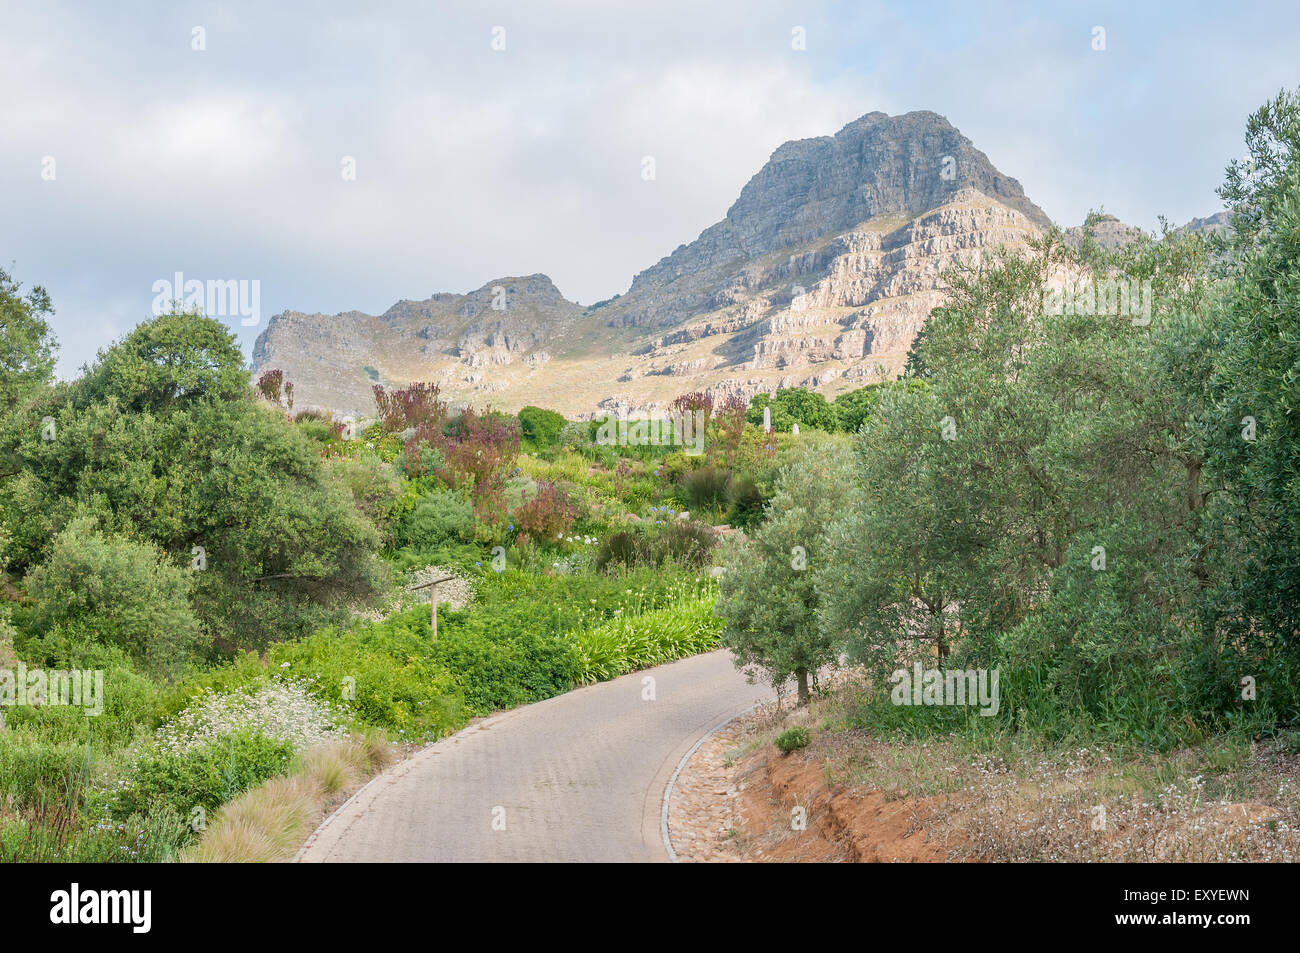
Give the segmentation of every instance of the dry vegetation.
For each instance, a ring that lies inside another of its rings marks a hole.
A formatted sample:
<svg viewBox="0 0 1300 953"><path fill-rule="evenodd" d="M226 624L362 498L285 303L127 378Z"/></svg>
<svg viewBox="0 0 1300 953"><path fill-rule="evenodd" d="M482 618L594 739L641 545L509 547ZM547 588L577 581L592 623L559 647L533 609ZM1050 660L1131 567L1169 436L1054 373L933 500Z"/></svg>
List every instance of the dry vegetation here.
<svg viewBox="0 0 1300 953"><path fill-rule="evenodd" d="M275 778L238 796L222 808L197 843L186 850L179 859L186 862L274 862L290 860L330 808L368 777L382 770L395 758L393 747L376 734L356 735L315 746L302 755L296 770L286 776Z"/></svg>
<svg viewBox="0 0 1300 953"><path fill-rule="evenodd" d="M1255 740L1221 735L1203 745L1169 752L1054 747L1028 736L884 738L854 724L861 683L847 678L816 698L809 710L768 707L751 716L711 752L704 750L682 778L711 771L711 787L730 784L732 815L717 827L710 847L750 861L1219 862L1293 862L1300 859L1300 735ZM810 728L808 747L783 756L772 742L795 724ZM796 806L807 810L807 828L794 830L790 819Z"/></svg>

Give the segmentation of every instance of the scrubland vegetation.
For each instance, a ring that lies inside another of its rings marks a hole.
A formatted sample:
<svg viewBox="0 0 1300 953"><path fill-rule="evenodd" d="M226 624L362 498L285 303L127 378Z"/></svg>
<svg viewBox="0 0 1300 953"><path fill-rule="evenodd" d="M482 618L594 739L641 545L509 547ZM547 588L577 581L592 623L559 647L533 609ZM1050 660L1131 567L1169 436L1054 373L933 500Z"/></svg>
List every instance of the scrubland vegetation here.
<svg viewBox="0 0 1300 953"><path fill-rule="evenodd" d="M1232 751L1227 767L1241 767L1256 743L1286 747L1300 719L1300 424L1295 413L1300 347L1300 100L1285 94L1250 120L1248 164L1233 164L1222 192L1235 217L1225 236L1167 234L1110 250L1050 233L1025 255L996 255L977 271L950 276L951 300L932 314L902 376L831 400L794 389L746 402L683 394L673 408L708 420L703 452L598 442L598 421L570 421L546 409L450 408L432 384L375 390L376 418L359 422L293 406L292 383L275 371L252 383L230 332L202 314L171 313L143 323L70 382L54 382L49 297L0 273L0 668L103 670L103 714L43 701L0 709L0 860L279 859L309 823L309 804L387 763L393 745L434 741L480 716L725 643L741 664L810 699L820 673L848 658L868 677L832 722L783 736L783 750L805 749L825 730L978 751L1104 749L1123 759L1181 750ZM947 669L1000 671L997 713L970 706L891 704L888 674L916 662ZM438 608L437 638L411 583L454 573L467 601ZM1094 290L1113 280L1150 285L1150 315L1112 308ZM1045 314L1045 291L1065 284L1073 307ZM1022 857L1021 846L1001 843L989 855Z"/></svg>
<svg viewBox="0 0 1300 953"><path fill-rule="evenodd" d="M1228 789L1267 798L1274 821L1263 856L1294 859L1298 848L1294 747L1300 720L1300 492L1296 376L1300 363L1300 97L1284 93L1249 120L1246 160L1232 163L1221 193L1233 214L1231 231L1209 236L1168 233L1109 250L1088 241L1074 249L1050 232L1025 255L1003 254L976 271L951 276L951 301L932 313L900 380L876 388L847 460L802 458L777 481L765 522L730 551L717 609L729 624L723 639L775 680L806 680L843 657L861 665L865 679L822 727L827 764L866 763L865 781L904 796L924 796L931 771L970 781L961 764L993 758L1014 777L1001 780L1011 800L1035 764L1048 791L1079 749L1116 770L1095 771L1100 788L1144 795L1153 818L1167 800L1201 803ZM1045 831L1068 806L1058 801L985 836L988 859L1224 859L1244 853L1139 850L1066 849L1065 834L1045 834L1041 852L1015 831ZM993 712L965 703L897 704L890 676L919 662L927 669L1000 672L1000 704ZM908 781L882 780L882 741L932 760ZM1151 288L1149 312L1121 306L1116 281ZM1155 756L1157 783L1115 784ZM1103 804L1105 794L1074 786L1071 803ZM1127 801L1110 801L1112 817L1136 816ZM1063 285L1066 308L1044 306Z"/></svg>
<svg viewBox="0 0 1300 953"><path fill-rule="evenodd" d="M32 695L0 710L0 857L7 859L159 860L282 857L287 827L297 832L313 815L303 805L385 763L374 751L443 738L475 718L719 645L721 622L713 615L716 524L756 522L792 441L744 424L742 403L716 410L701 394L681 398L708 418L708 451L697 455L680 446L601 445L596 422L573 422L545 409L451 409L432 384L375 390L376 416L360 423L322 410L294 408L292 381L276 370L251 381L230 332L202 314L170 313L143 323L70 382L54 382L50 301L39 288L26 294L7 274L2 280L4 417L0 424L0 536L5 598L0 608L0 670L103 671L103 713ZM432 637L427 590L411 591L413 583L446 576ZM318 769L327 750L344 763L325 784ZM257 828L257 805L272 818Z"/></svg>

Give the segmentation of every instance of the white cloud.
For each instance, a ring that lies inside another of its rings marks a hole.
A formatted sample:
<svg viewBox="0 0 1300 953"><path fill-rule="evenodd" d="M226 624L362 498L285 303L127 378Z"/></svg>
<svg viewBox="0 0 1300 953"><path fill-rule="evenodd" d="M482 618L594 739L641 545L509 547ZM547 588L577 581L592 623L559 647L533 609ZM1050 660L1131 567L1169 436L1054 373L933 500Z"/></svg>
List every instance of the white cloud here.
<svg viewBox="0 0 1300 953"><path fill-rule="evenodd" d="M1246 114L1284 82L1300 39L1300 14L1280 6L1268 15L1189 6L1178 21L1111 2L1082 17L1014 5L992 19L960 3L914 9L873 4L745 2L617 5L591 2L273 6L37 5L5 4L0 44L1 261L14 262L17 278L52 291L66 374L148 313L152 281L178 270L202 278L259 278L264 310L381 311L399 298L470 289L501 275L545 271L569 297L588 302L625 290L632 277L719 219L772 151L786 139L828 135L864 112L930 109L946 115L1053 217L1068 225L1096 204L1149 228L1160 210L1177 220L1211 212L1222 165L1239 144ZM1109 51L1087 49L1092 22L1108 24ZM40 160L51 153L59 162L56 182L40 179ZM200 23L207 29L207 51L191 50L190 29ZM490 50L491 26L507 26L507 51ZM808 50L790 49L793 25L807 28ZM340 178L342 156L356 157L357 181ZM645 154L656 159L656 181L640 178Z"/></svg>

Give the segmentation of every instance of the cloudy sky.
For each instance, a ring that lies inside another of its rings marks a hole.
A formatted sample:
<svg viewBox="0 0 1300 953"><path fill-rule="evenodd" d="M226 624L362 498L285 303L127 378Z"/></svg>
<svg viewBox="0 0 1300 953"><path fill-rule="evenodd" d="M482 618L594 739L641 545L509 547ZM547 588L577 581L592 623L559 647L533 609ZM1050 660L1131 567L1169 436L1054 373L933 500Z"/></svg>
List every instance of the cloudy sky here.
<svg viewBox="0 0 1300 953"><path fill-rule="evenodd" d="M1069 226L1097 206L1145 228L1215 212L1223 165L1240 153L1246 115L1281 88L1300 85L1300 6L1292 2L987 4L672 0L365 3L22 3L0 0L0 264L24 284L43 284L54 298L64 376L150 314L155 281L172 278L260 281L260 327L229 318L247 352L268 316L283 310L381 312L398 299L468 291L501 276L546 272L570 299L588 303L625 291L632 277L719 219L774 149L788 139L830 134L863 113L931 109L946 116L1057 221ZM655 158L656 178L642 179L644 156ZM806 49L793 49L796 27L806 36ZM354 160L355 179L344 178L345 156Z"/></svg>

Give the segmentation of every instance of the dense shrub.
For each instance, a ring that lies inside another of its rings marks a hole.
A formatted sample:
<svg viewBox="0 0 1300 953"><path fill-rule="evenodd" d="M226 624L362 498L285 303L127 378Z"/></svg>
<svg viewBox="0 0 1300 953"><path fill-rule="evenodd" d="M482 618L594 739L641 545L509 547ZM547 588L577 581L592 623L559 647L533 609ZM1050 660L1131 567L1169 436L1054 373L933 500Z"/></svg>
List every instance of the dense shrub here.
<svg viewBox="0 0 1300 953"><path fill-rule="evenodd" d="M520 426L522 439L531 449L541 449L557 445L560 441L560 437L567 423L566 419L557 412L533 406L528 406L521 409L517 414Z"/></svg>
<svg viewBox="0 0 1300 953"><path fill-rule="evenodd" d="M774 740L775 746L786 755L796 750L805 747L809 744L810 736L807 727L795 726L779 734Z"/></svg>
<svg viewBox="0 0 1300 953"><path fill-rule="evenodd" d="M660 664L718 647L722 624L713 614L713 596L709 594L692 594L684 592L668 607L637 614L625 614L595 626L574 633L579 663L579 681L587 683L613 678L631 671Z"/></svg>
<svg viewBox="0 0 1300 953"><path fill-rule="evenodd" d="M841 394L832 402L831 407L836 419L836 427L841 431L855 435L866 419L876 411L880 402L880 385L869 385L864 387Z"/></svg>
<svg viewBox="0 0 1300 953"><path fill-rule="evenodd" d="M504 492L507 474L513 467L520 445L519 425L515 419L491 412L479 413L467 407L462 413L448 424L444 440L439 447L446 461L444 469L439 475L447 485L466 488L472 493L477 518L488 524L497 524L504 515Z"/></svg>
<svg viewBox="0 0 1300 953"><path fill-rule="evenodd" d="M460 494L449 490L435 490L418 499L412 511L403 518L396 531L395 540L399 546L409 546L418 551L430 551L448 543L467 542L473 539L475 524L472 504Z"/></svg>
<svg viewBox="0 0 1300 953"><path fill-rule="evenodd" d="M599 571L607 571L616 567L658 567L669 561L684 567L697 569L705 565L716 543L716 537L711 528L696 521L672 520L661 525L619 531L609 535L601 542L593 563Z"/></svg>
<svg viewBox="0 0 1300 953"><path fill-rule="evenodd" d="M345 459L331 460L328 465L331 475L348 488L359 511L382 532L388 531L395 504L401 494L401 488L391 466L372 460Z"/></svg>
<svg viewBox="0 0 1300 953"><path fill-rule="evenodd" d="M384 593L384 573L373 555L379 539L349 493L324 470L319 447L281 413L255 400L237 343L221 322L195 315L165 315L145 323L101 355L78 382L52 395L57 440L42 440L37 427L18 433L20 474L0 482L0 519L14 539L7 549L12 569L23 573L46 559L54 536L79 515L93 514L104 537L152 544L184 567L199 548L204 555L205 570L194 573L190 603L207 636L220 647L258 646L275 637L290 637L345 613L348 605L371 602Z"/></svg>
<svg viewBox="0 0 1300 953"><path fill-rule="evenodd" d="M542 540L552 540L568 531L579 514L578 507L570 501L563 489L554 484L538 481L534 497L523 503L513 514L513 521L519 533L525 533Z"/></svg>
<svg viewBox="0 0 1300 953"><path fill-rule="evenodd" d="M728 491L732 478L731 471L709 466L683 474L681 481L686 501L692 510L706 510L721 509L726 503Z"/></svg>
<svg viewBox="0 0 1300 953"><path fill-rule="evenodd" d="M0 731L0 804L8 803L15 809L34 809L44 806L57 806L66 810L74 810L79 806L82 791L95 763L95 755L85 744L74 741L51 742L26 731ZM78 710L77 715L85 721L85 716Z"/></svg>
<svg viewBox="0 0 1300 953"><path fill-rule="evenodd" d="M459 729L466 719L463 700L454 678L434 663L429 653L428 609L420 608L393 616L381 623L341 633L327 629L299 641L273 646L268 659L274 669L286 664L295 677L306 679L315 695L366 726L380 728L413 741L433 740Z"/></svg>
<svg viewBox="0 0 1300 953"><path fill-rule="evenodd" d="M126 745L140 733L152 730L162 715L160 691L153 681L132 671L121 655L103 654L97 657L93 653L71 658L57 656L52 662L52 670L63 671L76 668L83 671L104 670L102 695L98 700L102 705L102 712L88 718L85 705L46 705L18 706L4 709L3 716L11 733L0 733L0 738L22 735L58 744L69 743L87 745L106 750Z"/></svg>
<svg viewBox="0 0 1300 953"><path fill-rule="evenodd" d="M58 808L42 807L24 817L12 818L0 816L0 863L77 863L94 864L130 862L159 863L172 861L180 847L193 837L188 821L171 811L159 810L128 816L118 823L108 823L88 817L75 817Z"/></svg>
<svg viewBox="0 0 1300 953"><path fill-rule="evenodd" d="M167 561L154 545L106 537L96 530L93 518L78 518L54 539L48 560L28 573L26 584L32 602L28 623L33 636L52 635L76 644L116 646L128 654L136 664L156 674L175 674L199 657L207 642L189 605L190 574Z"/></svg>
<svg viewBox="0 0 1300 953"><path fill-rule="evenodd" d="M115 817L168 811L188 819L196 807L210 812L240 793L272 777L285 773L291 765L294 750L292 744L273 740L255 731L244 730L226 735L206 745L182 752L147 749L132 768L126 783L116 794L113 803Z"/></svg>
<svg viewBox="0 0 1300 953"><path fill-rule="evenodd" d="M751 401L747 414L748 423L762 427L764 407L771 407L771 428L781 432L789 432L796 422L803 428L813 428L825 431L834 431L838 425L837 414L822 394L802 388L779 388L774 395L756 394Z"/></svg>
<svg viewBox="0 0 1300 953"><path fill-rule="evenodd" d="M762 521L767 498L753 478L748 476L740 476L733 479L728 489L728 521L730 525L743 529L749 529L756 526Z"/></svg>

